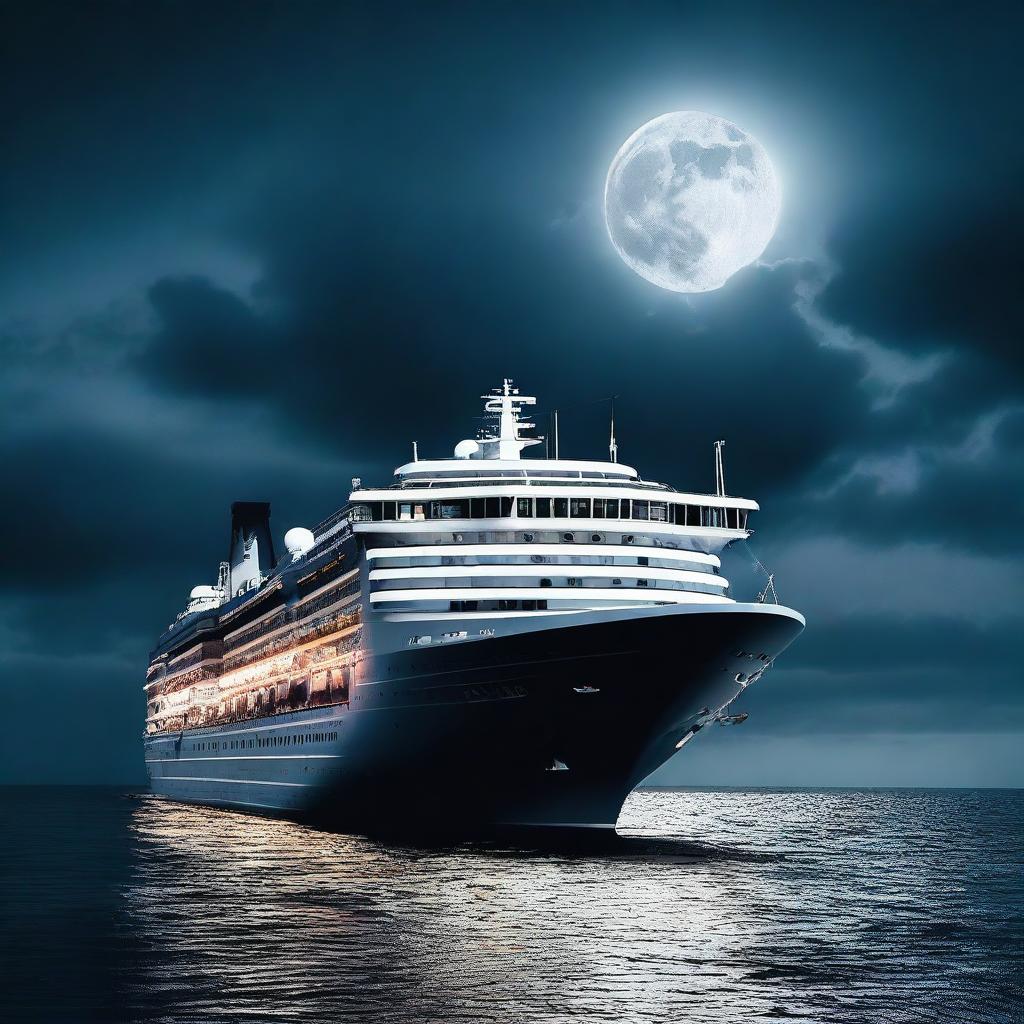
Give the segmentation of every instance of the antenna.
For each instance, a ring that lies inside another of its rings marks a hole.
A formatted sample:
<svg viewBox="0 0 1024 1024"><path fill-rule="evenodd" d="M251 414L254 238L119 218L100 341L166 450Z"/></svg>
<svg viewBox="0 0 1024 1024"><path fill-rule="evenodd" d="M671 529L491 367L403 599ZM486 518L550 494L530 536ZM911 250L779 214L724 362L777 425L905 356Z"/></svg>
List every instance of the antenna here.
<svg viewBox="0 0 1024 1024"><path fill-rule="evenodd" d="M718 440L714 442L715 454L715 460L716 496L725 496L724 468L722 450L726 444L725 440Z"/></svg>
<svg viewBox="0 0 1024 1024"><path fill-rule="evenodd" d="M611 404L610 423L610 436L609 447L610 461L617 464L617 454L618 448L615 435L615 399L617 396L613 395L610 399Z"/></svg>
<svg viewBox="0 0 1024 1024"><path fill-rule="evenodd" d="M554 457L557 461L559 458L559 436L558 415L558 411L556 408L553 412L553 423L554 427L553 431L554 439Z"/></svg>
<svg viewBox="0 0 1024 1024"><path fill-rule="evenodd" d="M767 603L769 594L771 594L772 602L779 605L778 596L774 584L774 574L769 574L764 588L757 596L758 603Z"/></svg>
<svg viewBox="0 0 1024 1024"><path fill-rule="evenodd" d="M418 443L415 441L412 442L413 452L413 461L418 463Z"/></svg>

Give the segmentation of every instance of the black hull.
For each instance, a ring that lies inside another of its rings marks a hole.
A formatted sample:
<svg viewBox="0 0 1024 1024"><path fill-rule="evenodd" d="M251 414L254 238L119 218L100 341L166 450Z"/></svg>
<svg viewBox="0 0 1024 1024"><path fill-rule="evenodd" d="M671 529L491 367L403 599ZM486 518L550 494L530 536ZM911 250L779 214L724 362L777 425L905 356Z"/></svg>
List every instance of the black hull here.
<svg viewBox="0 0 1024 1024"><path fill-rule="evenodd" d="M320 794L311 810L319 819L366 829L528 827L613 828L627 794L675 753L680 738L741 691L736 675L750 676L788 645L802 629L802 623L789 615L732 609L722 612L656 615L551 629L426 650L415 649L368 660L364 671L374 682L360 685L352 703L345 772L339 784Z"/></svg>
<svg viewBox="0 0 1024 1024"><path fill-rule="evenodd" d="M441 646L419 647L362 659L349 706L309 709L146 741L153 793L173 799L300 816L337 828L367 832L472 832L530 828L612 829L628 793L675 753L683 736L706 723L743 688L742 682L779 654L800 632L804 623L794 612L774 606L730 605L704 609L652 609L605 616L602 621L544 628Z"/></svg>

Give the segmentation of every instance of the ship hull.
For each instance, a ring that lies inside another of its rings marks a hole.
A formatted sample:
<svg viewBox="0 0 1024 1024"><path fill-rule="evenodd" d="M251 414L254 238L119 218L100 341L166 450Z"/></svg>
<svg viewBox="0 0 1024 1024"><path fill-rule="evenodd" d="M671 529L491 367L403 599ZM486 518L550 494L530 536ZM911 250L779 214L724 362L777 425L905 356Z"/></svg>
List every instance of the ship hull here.
<svg viewBox="0 0 1024 1024"><path fill-rule="evenodd" d="M676 752L679 741L704 725L801 632L800 615L777 605L739 605L608 611L573 624L558 624L443 646L402 649L365 658L350 704L317 708L147 740L147 762L154 794L172 799L296 815L359 831L460 830L535 828L612 829L627 794Z"/></svg>

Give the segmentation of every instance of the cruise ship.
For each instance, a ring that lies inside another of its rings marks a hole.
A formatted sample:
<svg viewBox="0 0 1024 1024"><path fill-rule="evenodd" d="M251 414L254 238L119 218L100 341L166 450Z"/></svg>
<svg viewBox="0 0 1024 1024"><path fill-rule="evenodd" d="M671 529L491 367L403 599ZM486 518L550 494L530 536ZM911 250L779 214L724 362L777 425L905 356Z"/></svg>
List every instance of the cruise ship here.
<svg viewBox="0 0 1024 1024"><path fill-rule="evenodd" d="M507 380L484 400L489 425L441 459L415 459L397 468L391 485L368 488L355 478L347 505L313 529L293 528L284 537L286 553L276 560L268 503L236 502L232 507L229 558L221 564L216 585L194 587L186 608L156 643L146 677L145 761L153 794L173 800L314 818L355 830L415 827L613 829L626 795L709 725L742 722L733 703L803 630L803 616L777 602L771 582L752 601L737 600L721 570L722 551L748 538L756 501L726 495L719 442L716 446L716 494L690 493L647 480L618 460L612 416L608 462L560 459L557 445L530 435L529 398ZM523 457L543 443L543 457Z"/></svg>

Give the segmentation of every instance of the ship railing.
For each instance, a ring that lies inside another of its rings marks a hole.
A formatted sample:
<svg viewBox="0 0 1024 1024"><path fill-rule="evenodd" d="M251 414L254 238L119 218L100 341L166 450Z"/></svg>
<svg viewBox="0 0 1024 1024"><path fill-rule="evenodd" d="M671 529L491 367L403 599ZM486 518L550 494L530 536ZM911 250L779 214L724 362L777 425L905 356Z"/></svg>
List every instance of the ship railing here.
<svg viewBox="0 0 1024 1024"><path fill-rule="evenodd" d="M775 573L771 572L754 553L751 548L748 538L743 547L750 559L756 571L761 574L764 580L763 588L758 591L756 598L756 603L763 604L781 604L775 586Z"/></svg>
<svg viewBox="0 0 1024 1024"><path fill-rule="evenodd" d="M344 538L351 530L351 522L353 507L347 504L311 529L315 539L314 551L322 547L329 541L333 543Z"/></svg>
<svg viewBox="0 0 1024 1024"><path fill-rule="evenodd" d="M526 486L547 487L584 487L603 488L626 487L637 490L645 490L674 493L683 493L666 484L630 479L615 480L611 479L600 480L569 478L544 479L533 477L515 477L507 478L485 477L455 477L451 479L438 479L427 481L404 481L379 487L367 488L376 491L403 491L436 488L440 489L483 486L492 487Z"/></svg>

